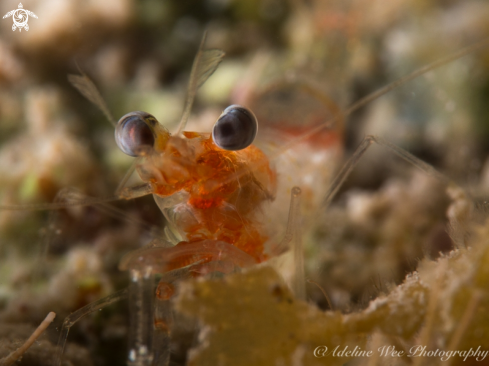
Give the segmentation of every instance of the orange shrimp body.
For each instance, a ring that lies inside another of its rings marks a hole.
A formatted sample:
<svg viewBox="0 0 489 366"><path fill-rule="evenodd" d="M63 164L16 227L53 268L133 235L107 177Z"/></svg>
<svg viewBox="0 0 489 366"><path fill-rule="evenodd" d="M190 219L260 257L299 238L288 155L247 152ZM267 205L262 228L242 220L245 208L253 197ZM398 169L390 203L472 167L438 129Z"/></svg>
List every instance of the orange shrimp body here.
<svg viewBox="0 0 489 366"><path fill-rule="evenodd" d="M268 238L264 228L259 222L256 208L266 201L274 199L276 188L276 172L271 169L266 156L261 150L252 145L242 150L236 151L223 150L216 145L210 135L193 132L183 132L184 137L169 136L165 145L154 149L137 169L142 179L151 185L155 199L170 223L176 228L183 240L176 245L180 246L211 240L231 244L254 258L257 263L267 259L264 244ZM195 262L204 263L212 260L212 256L203 252L177 256L172 263L167 263L166 271L190 265Z"/></svg>

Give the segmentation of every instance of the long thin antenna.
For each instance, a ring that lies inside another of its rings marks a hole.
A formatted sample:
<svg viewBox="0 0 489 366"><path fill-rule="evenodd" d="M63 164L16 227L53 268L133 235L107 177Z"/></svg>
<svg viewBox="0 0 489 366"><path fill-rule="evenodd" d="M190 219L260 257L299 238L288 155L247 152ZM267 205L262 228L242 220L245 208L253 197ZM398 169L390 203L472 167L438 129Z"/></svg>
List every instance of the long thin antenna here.
<svg viewBox="0 0 489 366"><path fill-rule="evenodd" d="M345 118L362 107L374 100L424 74L461 57L479 50L485 47L489 46L489 39L484 40L464 48L452 54L428 64L393 82L373 92L362 98L348 107L343 114ZM332 126L338 120L337 116L321 124L311 129L311 130L286 144L277 152L277 156L281 154L292 146L298 142L303 141L324 129Z"/></svg>
<svg viewBox="0 0 489 366"><path fill-rule="evenodd" d="M0 205L0 210L19 211L29 210L30 211L51 210L55 210L62 209L75 206L78 207L100 204L108 203L124 199L126 198L122 196L113 196L111 197L95 197L85 198L79 201L65 202L39 203L16 205Z"/></svg>
<svg viewBox="0 0 489 366"><path fill-rule="evenodd" d="M87 76L80 70L80 75L76 75L72 74L68 75L68 79L71 84L86 98L100 109L107 119L115 128L116 122L109 109L102 96L95 85L88 76Z"/></svg>
<svg viewBox="0 0 489 366"><path fill-rule="evenodd" d="M481 41L461 49L447 56L422 67L401 78L370 94L349 106L341 116L346 119L351 114L372 101L424 74L461 57L480 50L489 45L489 39L485 39ZM274 160L286 151L296 144L309 138L326 128L331 128L340 118L339 114L285 144L273 154L269 157L268 161ZM217 189L222 186L234 180L239 179L242 175L250 173L248 171L237 173L214 185L213 189ZM258 169L268 163L267 161L256 164L251 171Z"/></svg>
<svg viewBox="0 0 489 366"><path fill-rule="evenodd" d="M188 86L184 109L176 134L182 133L186 126L195 97L197 91L215 71L225 55L224 51L217 49L204 50L205 42L207 34L207 30L203 36L196 56L193 63Z"/></svg>

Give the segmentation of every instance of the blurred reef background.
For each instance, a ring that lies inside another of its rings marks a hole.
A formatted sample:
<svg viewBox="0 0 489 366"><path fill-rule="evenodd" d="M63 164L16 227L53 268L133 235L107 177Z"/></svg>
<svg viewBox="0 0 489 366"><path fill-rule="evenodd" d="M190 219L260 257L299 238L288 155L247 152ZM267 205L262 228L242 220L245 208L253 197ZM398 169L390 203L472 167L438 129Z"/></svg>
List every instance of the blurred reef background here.
<svg viewBox="0 0 489 366"><path fill-rule="evenodd" d="M489 348L489 254L486 200L489 194L489 46L432 71L374 101L345 119L342 156L321 169L315 169L312 179L321 186L307 191L303 224L305 256L307 303L295 298L275 270L264 266L219 279L186 282L175 299L177 317L172 340L172 364L211 365L344 365L376 365L443 364L441 358L315 358L312 351L318 346L356 346L372 350L387 344L406 351L416 344L447 350ZM133 110L148 111L172 131L182 112L190 69L204 30L208 30L207 48L221 48L227 53L223 63L198 93L188 129L207 133L225 106L238 102L263 111L262 144L266 145L266 132L287 125L310 127L309 120L345 109L358 99L428 63L489 37L489 3L485 0L394 0L140 0L27 0L21 4L39 17L29 17L29 31L12 31L12 18L0 21L0 205L52 202L68 186L88 196L111 197L132 161L116 148L111 123L68 82L67 75L83 71L95 82L116 119ZM50 311L58 313L54 322L17 365L51 365L62 321L70 312L127 286L129 276L117 269L120 258L162 232L164 221L151 196L106 207L75 207L57 212L0 210L0 359L19 346ZM126 365L129 305L122 301L84 318L71 329L62 365ZM449 188L377 146L370 149L327 209L319 207L333 175L367 134L376 134L402 147L439 170L457 184ZM266 91L291 80L304 82L318 90L327 102L322 106L289 89L271 97ZM17 1L5 0L0 3L1 15L19 7ZM487 364L489 357L482 362L454 357L450 364ZM281 166L282 176L302 174L292 166ZM306 154L297 158L301 164L314 158ZM287 278L289 270L275 266Z"/></svg>

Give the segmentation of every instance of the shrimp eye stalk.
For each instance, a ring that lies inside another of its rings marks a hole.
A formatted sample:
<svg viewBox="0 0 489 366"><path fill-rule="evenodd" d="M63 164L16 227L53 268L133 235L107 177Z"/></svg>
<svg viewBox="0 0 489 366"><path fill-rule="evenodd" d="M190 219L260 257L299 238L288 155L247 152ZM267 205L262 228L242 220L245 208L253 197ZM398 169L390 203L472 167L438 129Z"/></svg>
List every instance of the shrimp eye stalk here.
<svg viewBox="0 0 489 366"><path fill-rule="evenodd" d="M231 105L225 109L213 127L212 138L215 144L222 149L232 151L236 151L244 149L253 143L258 130L258 123L254 114L247 108L237 105Z"/></svg>
<svg viewBox="0 0 489 366"><path fill-rule="evenodd" d="M141 151L146 147L154 147L157 136L155 135L154 127L156 120L153 116L145 112L138 111L125 114L118 122L115 131L115 139L118 146L124 153L133 157L139 156Z"/></svg>

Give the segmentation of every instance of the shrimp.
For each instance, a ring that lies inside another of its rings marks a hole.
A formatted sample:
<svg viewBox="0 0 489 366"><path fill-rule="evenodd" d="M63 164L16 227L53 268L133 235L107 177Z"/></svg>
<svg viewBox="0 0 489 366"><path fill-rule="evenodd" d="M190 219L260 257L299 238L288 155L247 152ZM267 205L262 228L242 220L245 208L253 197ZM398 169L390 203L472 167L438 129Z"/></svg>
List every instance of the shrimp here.
<svg viewBox="0 0 489 366"><path fill-rule="evenodd" d="M168 308L168 300L172 297L175 279L218 272L227 273L262 262L287 250L289 242L298 234L292 232L297 223L299 188L293 188L288 233L281 242L270 248L264 247L271 234L261 222L260 209L263 203L274 200L276 188L276 172L270 167L266 155L252 144L258 129L256 118L252 112L244 107L233 105L225 109L217 121L211 134L184 131L196 91L215 70L223 57L221 50L204 50L205 34L191 72L184 112L176 134L172 135L151 115L145 112L132 112L123 116L116 124L115 137L119 148L128 155L135 157L135 168L144 183L133 187L120 186L117 197L127 199L151 193L174 232L167 229L166 239L155 239L146 247L128 254L121 261L119 269L130 271L132 282L129 292L133 309L135 336L129 352L129 362L138 365L156 363L167 364L169 360L168 340L171 317ZM86 97L97 105L110 122L114 119L93 84L86 76L71 76L70 80ZM152 307L152 285L155 274L164 274L156 289L155 336L148 326ZM66 330L61 337L61 352L67 335ZM64 328L69 329L73 320L67 320ZM103 305L113 302L113 295ZM159 340L153 346L151 351L152 339ZM57 363L62 362L59 354Z"/></svg>
<svg viewBox="0 0 489 366"><path fill-rule="evenodd" d="M184 126L198 85L208 76L196 60L192 73L184 115L176 135L171 135L155 122L154 117L144 112L134 112L122 118L119 123L141 122L151 131L142 133L143 146L132 150L136 158L135 168L145 183L135 187L125 187L125 180L113 198L72 200L71 206L96 204L123 197L128 199L154 193L158 205L172 227L166 230L164 239L156 239L146 247L129 254L121 260L120 267L131 272L132 281L129 292L133 309L131 330L147 338L132 341L130 358L133 363L148 363L155 357L166 358L166 355L154 356L152 349L163 342L151 340L151 330L142 328L154 323L164 338L168 332L170 320L165 305L173 293L174 279L216 272L229 273L237 267L246 267L266 260L286 250L290 235L285 238L282 244L266 247L276 239L276 233L267 231L270 225L261 224L266 218L265 210L272 201L285 201L286 195L279 196L277 185L283 176L273 165L281 157L293 146L298 146L310 136L320 131L328 131L323 125L307 129L306 133L293 131L289 144L277 148L267 157L263 151L252 145L242 150L232 152L216 147L212 135L186 131ZM331 117L337 119L326 141L332 141L340 149L338 142L342 139L342 123L336 123L358 107L342 112L334 106L330 110ZM296 184L302 187L304 201L318 206L318 194L316 188L309 188L307 179ZM91 311L127 296L127 292L119 292L102 302L89 306ZM328 203L344 181L351 164L340 175L327 198ZM160 280L156 290L156 300L152 299L154 273L170 273ZM97 95L94 101L112 121L110 113ZM368 138L363 148L379 141L385 146L392 146L379 139ZM223 119L230 113L240 113L240 107L233 107L222 115ZM41 208L66 207L65 202L48 206L37 206ZM203 169L195 169L194 164L202 158ZM95 95L92 88L88 85L89 95ZM253 107L243 113L256 113ZM291 228L298 219L293 216ZM362 157L360 153L354 155L355 159ZM287 188L290 194L294 183ZM74 315L67 324L72 325ZM78 79L85 86L90 84ZM418 166L426 167L417 160ZM157 302L155 311L152 302ZM147 137L153 144L147 144ZM410 155L400 154L409 159ZM292 207L298 203L293 200ZM218 183L212 184L214 178Z"/></svg>
<svg viewBox="0 0 489 366"><path fill-rule="evenodd" d="M176 280L219 272L228 273L265 261L284 252L294 237L296 248L301 248L298 231L298 207L299 188L293 188L287 235L280 243L266 249L270 235L261 223L264 219L260 216L262 204L275 199L277 175L265 153L251 144L257 132L256 118L252 111L237 105L226 108L217 121L211 134L184 131L195 91L218 66L222 52L212 50L210 55L203 50L204 38L192 70L185 110L176 135L172 135L147 112L131 112L122 117L116 125L116 142L122 151L136 158L135 168L144 183L134 187L121 186L117 197L128 199L143 195L152 194L172 229L167 230L165 239L155 239L145 247L128 254L120 261L119 269L130 271L131 283L128 294L120 293L89 306L90 311L128 295L131 302L133 338L129 354L129 363L137 365L164 364L169 363L169 341L172 318L169 300L175 292L174 285ZM447 179L428 165L404 150L375 136L367 136L347 164L343 167L330 187L324 205L329 203L354 166L373 143L383 146L428 174L448 184ZM436 67L487 45L487 41L483 41L416 71L397 82L368 96L345 111L347 116L370 100ZM92 83L85 76L71 76L71 80L85 96L97 104L107 117L112 117ZM339 111L330 122L318 124L292 140L294 144L328 127L338 136L341 132L342 123L333 124L341 116ZM69 329L79 314L65 322L61 350ZM156 297L152 295L155 274L163 274L156 288ZM303 283L303 274L299 269L297 274ZM300 250L295 251L300 266ZM154 332L151 326L154 307Z"/></svg>

